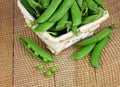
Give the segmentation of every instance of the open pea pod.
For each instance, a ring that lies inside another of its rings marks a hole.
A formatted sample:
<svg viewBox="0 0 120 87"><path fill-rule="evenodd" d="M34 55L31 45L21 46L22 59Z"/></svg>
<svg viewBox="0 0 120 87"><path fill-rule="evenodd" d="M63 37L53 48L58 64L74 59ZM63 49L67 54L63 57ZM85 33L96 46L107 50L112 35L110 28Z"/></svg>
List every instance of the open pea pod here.
<svg viewBox="0 0 120 87"><path fill-rule="evenodd" d="M53 56L52 56L43 49L36 43L32 40L31 39L20 36L18 36L21 41L22 39L22 41L26 47L29 51L30 52L34 55L32 56L34 56L38 59L39 59L43 62L48 63L53 62L55 60Z"/></svg>

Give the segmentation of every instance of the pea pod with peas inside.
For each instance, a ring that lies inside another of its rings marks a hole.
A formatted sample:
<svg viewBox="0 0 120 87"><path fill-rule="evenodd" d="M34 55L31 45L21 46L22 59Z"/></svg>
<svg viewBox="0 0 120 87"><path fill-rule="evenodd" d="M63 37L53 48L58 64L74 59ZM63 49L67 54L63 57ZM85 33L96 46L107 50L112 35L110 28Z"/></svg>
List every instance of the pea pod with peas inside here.
<svg viewBox="0 0 120 87"><path fill-rule="evenodd" d="M81 46L89 45L90 44L95 43L101 40L109 35L115 27L115 24L112 24L112 25L98 33L91 37L87 39L77 43L76 45Z"/></svg>
<svg viewBox="0 0 120 87"><path fill-rule="evenodd" d="M39 59L43 62L47 63L54 62L54 60L55 60L53 56L52 56L43 49L36 43L32 40L28 38L23 37L19 35L18 36L21 41L22 39L22 41L26 47L33 55L34 56L38 59Z"/></svg>

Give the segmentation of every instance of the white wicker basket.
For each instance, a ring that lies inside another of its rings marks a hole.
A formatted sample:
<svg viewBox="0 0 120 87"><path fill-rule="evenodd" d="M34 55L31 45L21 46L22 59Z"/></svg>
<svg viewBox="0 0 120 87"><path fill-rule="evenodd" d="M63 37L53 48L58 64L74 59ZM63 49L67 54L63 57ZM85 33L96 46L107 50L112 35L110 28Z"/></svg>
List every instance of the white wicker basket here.
<svg viewBox="0 0 120 87"><path fill-rule="evenodd" d="M109 15L108 11L105 11L102 17L88 24L84 25L80 27L79 28L79 32L78 36L75 36L72 31L58 37L54 37L49 34L48 32L40 33L36 33L41 40L46 44L49 50L53 53L57 54L59 53L66 48L81 40L82 39L83 39L92 35L93 35L94 31L99 27L102 22L106 20L109 16ZM19 7L21 11L24 16L26 23L29 23L35 19L30 15L30 14L24 7L20 2L19 0L18 1L18 7ZM33 28L34 27L30 28L33 29Z"/></svg>

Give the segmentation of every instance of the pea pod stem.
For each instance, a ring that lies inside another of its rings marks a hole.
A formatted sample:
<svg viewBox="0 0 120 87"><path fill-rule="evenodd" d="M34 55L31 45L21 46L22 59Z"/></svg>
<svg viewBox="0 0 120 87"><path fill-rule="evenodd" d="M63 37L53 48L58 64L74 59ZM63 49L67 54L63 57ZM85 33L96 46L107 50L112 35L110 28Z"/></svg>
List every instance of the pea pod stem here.
<svg viewBox="0 0 120 87"><path fill-rule="evenodd" d="M74 59L82 59L83 58L91 52L94 47L95 47L96 43L94 43L89 45L88 45L82 48L75 53L71 56L73 60Z"/></svg>
<svg viewBox="0 0 120 87"><path fill-rule="evenodd" d="M49 6L41 16L37 19L36 20L37 23L42 23L48 20L53 14L62 1L63 0L52 0L51 4Z"/></svg>
<svg viewBox="0 0 120 87"><path fill-rule="evenodd" d="M92 53L91 60L92 67L93 65L96 69L97 68L100 66L100 56L104 47L106 46L109 40L109 39L110 38L106 37L104 38L97 43Z"/></svg>
<svg viewBox="0 0 120 87"><path fill-rule="evenodd" d="M95 43L101 40L110 34L115 27L115 24L112 24L112 25L98 33L91 37L83 41L77 43L76 45L81 46L89 45L90 44Z"/></svg>
<svg viewBox="0 0 120 87"><path fill-rule="evenodd" d="M60 6L56 11L51 17L49 20L51 22L56 22L62 18L66 13L69 9L73 3L74 0L63 0L63 1Z"/></svg>
<svg viewBox="0 0 120 87"><path fill-rule="evenodd" d="M36 57L42 61L46 63L49 63L54 61L54 58L48 53L43 49L36 43L32 40L28 38L23 37L19 35L18 36L18 37L21 41L22 39L22 41L28 50ZM46 61L43 60L48 60ZM39 55L39 56L38 57L38 55Z"/></svg>

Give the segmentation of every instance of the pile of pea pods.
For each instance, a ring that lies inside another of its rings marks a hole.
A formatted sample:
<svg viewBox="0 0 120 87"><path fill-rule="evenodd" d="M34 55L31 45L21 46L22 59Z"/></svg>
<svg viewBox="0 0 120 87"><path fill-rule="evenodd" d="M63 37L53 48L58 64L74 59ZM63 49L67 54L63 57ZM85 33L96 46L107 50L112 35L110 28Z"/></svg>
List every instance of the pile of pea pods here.
<svg viewBox="0 0 120 87"><path fill-rule="evenodd" d="M37 24L38 26L33 29L32 31L35 32L46 32L46 31L50 34L55 37L57 37L70 31L74 31L73 32L76 36L78 33L78 27L82 26L83 25L87 24L95 20L100 18L103 14L106 9L105 4L104 5L103 0L20 0L21 3L27 10L35 19L35 20L31 22L33 23L29 23L33 26Z"/></svg>

